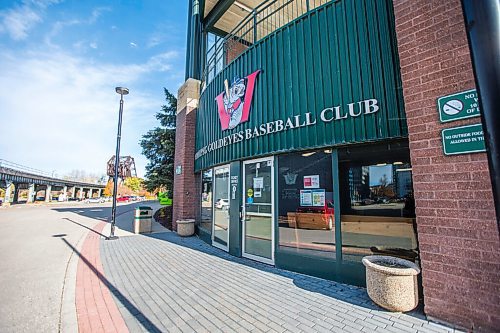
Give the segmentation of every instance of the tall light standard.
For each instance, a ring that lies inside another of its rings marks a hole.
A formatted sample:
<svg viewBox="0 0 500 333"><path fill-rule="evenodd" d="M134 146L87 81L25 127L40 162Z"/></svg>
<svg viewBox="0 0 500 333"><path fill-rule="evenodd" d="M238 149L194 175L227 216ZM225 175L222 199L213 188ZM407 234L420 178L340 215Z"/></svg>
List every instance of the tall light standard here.
<svg viewBox="0 0 500 333"><path fill-rule="evenodd" d="M123 95L127 95L129 92L129 88L120 87L116 87L115 89L117 93L121 95L120 101L119 116L117 138L116 151L115 158L114 173L113 196L112 213L111 230L110 235L108 239L111 240L119 238L114 234L115 230L116 206L117 190L118 174L119 158L120 150L121 128L122 123L123 103Z"/></svg>

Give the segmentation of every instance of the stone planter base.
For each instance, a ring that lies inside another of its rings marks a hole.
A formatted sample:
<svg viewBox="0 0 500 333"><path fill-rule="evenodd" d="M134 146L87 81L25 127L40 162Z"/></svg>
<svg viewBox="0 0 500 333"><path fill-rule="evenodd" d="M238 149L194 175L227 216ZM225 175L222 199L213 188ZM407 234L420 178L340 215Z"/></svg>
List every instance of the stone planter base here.
<svg viewBox="0 0 500 333"><path fill-rule="evenodd" d="M195 220L193 219L186 219L182 220L177 220L177 231L178 235L184 237L188 237L193 235L195 231Z"/></svg>
<svg viewBox="0 0 500 333"><path fill-rule="evenodd" d="M364 257L362 261L366 268L366 277L367 291L370 298L378 305L390 311L403 312L409 311L415 308L418 304L418 292L417 275L421 272L417 265L410 261L394 257L386 256L375 256Z"/></svg>

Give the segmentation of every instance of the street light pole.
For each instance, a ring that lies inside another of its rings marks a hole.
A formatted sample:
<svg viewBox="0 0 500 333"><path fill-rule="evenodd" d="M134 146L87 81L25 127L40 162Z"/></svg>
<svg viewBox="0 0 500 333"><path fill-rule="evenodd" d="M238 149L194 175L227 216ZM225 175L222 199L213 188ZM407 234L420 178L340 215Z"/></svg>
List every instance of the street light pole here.
<svg viewBox="0 0 500 333"><path fill-rule="evenodd" d="M129 92L128 88L120 87L116 87L115 89L117 93L121 95L120 102L119 115L117 137L116 151L115 158L114 172L113 197L112 208L111 227L111 231L108 240L112 240L118 238L115 234L116 210L117 187L118 177L119 156L120 152L121 128L122 124L123 102L123 95L127 95Z"/></svg>

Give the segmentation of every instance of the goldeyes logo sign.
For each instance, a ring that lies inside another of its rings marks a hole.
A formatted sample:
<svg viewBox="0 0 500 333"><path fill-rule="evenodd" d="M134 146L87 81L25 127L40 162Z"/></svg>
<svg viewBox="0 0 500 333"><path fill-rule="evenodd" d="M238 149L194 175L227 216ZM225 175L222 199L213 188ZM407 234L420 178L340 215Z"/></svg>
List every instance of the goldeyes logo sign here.
<svg viewBox="0 0 500 333"><path fill-rule="evenodd" d="M248 121L254 90L256 77L262 70L258 70L243 78L235 77L230 87L226 78L224 82L225 90L216 97L216 101L218 106L218 112L222 130L232 129L241 123Z"/></svg>

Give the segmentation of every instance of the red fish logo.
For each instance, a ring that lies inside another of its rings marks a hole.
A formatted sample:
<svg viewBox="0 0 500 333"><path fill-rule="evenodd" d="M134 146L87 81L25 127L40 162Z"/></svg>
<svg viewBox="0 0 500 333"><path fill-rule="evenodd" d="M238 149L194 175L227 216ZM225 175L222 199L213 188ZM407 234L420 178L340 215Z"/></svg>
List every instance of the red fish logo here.
<svg viewBox="0 0 500 333"><path fill-rule="evenodd" d="M248 121L251 104L253 97L256 77L262 71L258 70L243 78L235 77L230 87L227 80L224 81L225 91L219 94L216 98L216 100L218 107L219 118L221 123L222 130L232 129L241 123Z"/></svg>

